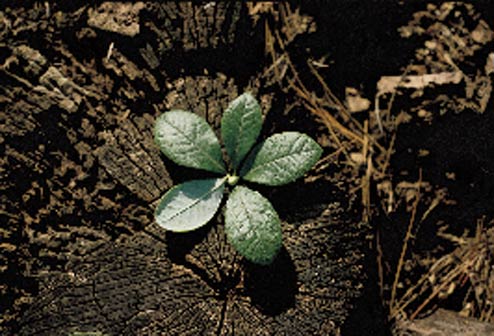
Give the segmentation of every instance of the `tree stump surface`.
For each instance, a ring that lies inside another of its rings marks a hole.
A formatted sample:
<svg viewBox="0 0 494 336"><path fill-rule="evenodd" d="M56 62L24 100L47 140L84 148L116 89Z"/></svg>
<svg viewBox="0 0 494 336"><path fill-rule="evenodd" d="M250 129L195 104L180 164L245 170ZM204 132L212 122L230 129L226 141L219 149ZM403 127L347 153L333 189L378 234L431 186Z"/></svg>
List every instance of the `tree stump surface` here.
<svg viewBox="0 0 494 336"><path fill-rule="evenodd" d="M0 26L0 119L0 145L5 155L1 158L2 220L0 250L2 330L20 335L63 335L81 332L98 332L107 335L318 335L337 334L363 292L366 273L364 261L368 243L369 228L358 223L357 198L342 181L347 172L335 170L324 175L309 174L306 178L280 188L253 187L271 200L283 223L283 248L273 265L262 267L250 264L237 254L226 240L221 210L210 224L194 232L183 234L166 233L153 222L155 202L172 186L205 174L178 166L164 157L153 142L152 130L157 115L171 108L187 109L205 117L218 134L221 114L231 100L248 88L259 97L266 120L261 137L265 138L274 132L288 130L306 131L305 127L317 123L305 115L291 115L276 88L262 88L262 75L245 68L240 78L219 72L198 71L199 65L188 66L201 52L208 60L203 67L221 68L222 61L206 55L230 48L235 44L239 25L252 24L239 4L146 3L127 7L118 2L95 6L76 4L6 8L0 12L5 26ZM181 55L182 59L173 59L173 53ZM247 85L242 78L251 78Z"/></svg>

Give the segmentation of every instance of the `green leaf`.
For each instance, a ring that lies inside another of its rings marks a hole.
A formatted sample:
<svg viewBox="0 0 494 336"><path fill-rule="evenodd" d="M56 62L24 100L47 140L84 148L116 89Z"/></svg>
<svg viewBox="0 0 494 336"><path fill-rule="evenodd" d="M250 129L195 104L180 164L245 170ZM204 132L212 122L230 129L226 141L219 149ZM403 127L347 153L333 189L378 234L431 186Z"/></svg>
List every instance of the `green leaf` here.
<svg viewBox="0 0 494 336"><path fill-rule="evenodd" d="M220 205L223 194L225 179L209 179L189 181L172 188L163 196L156 209L155 216L156 222L162 227L168 230L176 232L184 232L194 230L206 224L214 215Z"/></svg>
<svg viewBox="0 0 494 336"><path fill-rule="evenodd" d="M271 263L278 252L282 244L282 233L280 220L276 212L269 201L259 193L243 186L237 186L231 194L226 204L225 219L225 230L228 239L238 252L251 261L258 264L265 265Z"/></svg>
<svg viewBox="0 0 494 336"><path fill-rule="evenodd" d="M234 169L236 169L242 160L254 144L262 128L262 117L261 108L255 98L250 93L245 93L240 96L230 103L223 116L221 122L221 128L222 138Z"/></svg>
<svg viewBox="0 0 494 336"><path fill-rule="evenodd" d="M179 110L174 110L169 112L164 113L157 119L154 132L155 136L155 140L164 154L170 159L176 163L183 166L201 169L218 173L224 173L225 171L220 145L213 131L204 119L190 112Z"/></svg>
<svg viewBox="0 0 494 336"><path fill-rule="evenodd" d="M304 134L296 132L284 132L271 136L262 143L250 154L241 170L240 174L245 180L262 184L273 186L279 186L293 181L300 177L314 165L319 159L322 153L322 148L312 139L308 136Z"/></svg>

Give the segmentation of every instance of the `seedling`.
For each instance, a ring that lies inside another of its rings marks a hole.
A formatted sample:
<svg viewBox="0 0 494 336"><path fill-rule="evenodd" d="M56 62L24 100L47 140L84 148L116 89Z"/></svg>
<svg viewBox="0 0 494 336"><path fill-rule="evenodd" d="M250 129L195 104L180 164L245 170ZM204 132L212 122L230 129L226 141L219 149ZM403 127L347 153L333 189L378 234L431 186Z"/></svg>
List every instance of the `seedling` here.
<svg viewBox="0 0 494 336"><path fill-rule="evenodd" d="M233 188L226 203L225 217L225 231L229 241L239 253L252 262L263 265L271 264L282 244L282 232L280 219L270 202L258 192L237 184L241 180L272 186L280 186L298 179L318 161L322 152L321 147L307 135L296 132L285 132L273 135L252 149L260 133L263 121L260 106L254 97L248 93L244 93L230 103L221 120L221 134L229 161L227 166L223 161L220 144L213 131L204 119L190 112L179 110L173 110L162 114L157 119L154 132L155 140L164 154L178 165L204 170L223 175L223 177L189 181L172 188L161 198L155 213L156 222L165 229L176 232L184 232L194 230L208 223L220 207L226 185Z"/></svg>

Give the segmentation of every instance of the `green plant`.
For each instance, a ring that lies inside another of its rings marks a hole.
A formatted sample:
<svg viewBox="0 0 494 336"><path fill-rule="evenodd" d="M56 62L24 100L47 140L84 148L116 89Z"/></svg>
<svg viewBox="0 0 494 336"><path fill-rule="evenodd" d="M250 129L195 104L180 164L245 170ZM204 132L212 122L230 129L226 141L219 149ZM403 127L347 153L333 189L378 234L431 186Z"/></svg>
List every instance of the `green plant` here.
<svg viewBox="0 0 494 336"><path fill-rule="evenodd" d="M213 131L204 119L190 112L175 110L164 113L158 117L154 131L155 139L161 150L168 158L180 165L222 174L221 178L189 181L170 189L161 199L155 213L156 222L165 229L176 232L184 232L196 229L210 221L217 211L221 203L226 185L233 187L226 204L225 217L225 231L228 239L238 252L250 261L263 265L271 263L282 245L282 236L281 223L278 215L269 201L259 193L247 187L237 185L239 179L271 186L279 186L293 181L300 177L316 163L321 156L322 150L316 142L305 134L294 132L284 132L271 136L251 150L261 130L263 121L260 106L254 97L248 93L244 93L230 103L221 120L221 134L229 160L228 169L225 165L219 142Z"/></svg>

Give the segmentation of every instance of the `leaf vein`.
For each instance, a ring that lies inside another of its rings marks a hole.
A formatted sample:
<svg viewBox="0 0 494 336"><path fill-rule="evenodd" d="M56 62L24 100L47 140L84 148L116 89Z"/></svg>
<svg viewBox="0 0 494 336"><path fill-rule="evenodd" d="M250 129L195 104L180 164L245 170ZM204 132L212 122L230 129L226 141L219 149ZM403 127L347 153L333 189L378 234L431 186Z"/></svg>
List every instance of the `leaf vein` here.
<svg viewBox="0 0 494 336"><path fill-rule="evenodd" d="M203 148L200 143L196 144L193 140L188 137L186 133L184 133L181 129L177 127L173 124L169 122L165 118L165 122L179 133L187 140L188 140L190 145L193 147L197 147L202 151L199 153L203 155L217 167L222 171L224 171L224 167L214 158L209 155L208 151Z"/></svg>
<svg viewBox="0 0 494 336"><path fill-rule="evenodd" d="M197 198L191 203L185 207L180 209L180 210L172 215L166 219L165 220L165 221L169 221L174 219L181 215L195 206L201 202L206 198L218 190L222 187L225 181L225 179L223 179L222 183L221 183L216 187L210 190L203 195Z"/></svg>
<svg viewBox="0 0 494 336"><path fill-rule="evenodd" d="M255 172L264 167L272 164L276 165L279 161L284 159L299 155L307 154L312 155L312 154L317 152L317 150L310 150L312 151L307 151L294 153L290 153L282 156L270 161L262 163L256 166L248 172L247 171L246 177L254 172Z"/></svg>

